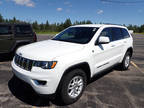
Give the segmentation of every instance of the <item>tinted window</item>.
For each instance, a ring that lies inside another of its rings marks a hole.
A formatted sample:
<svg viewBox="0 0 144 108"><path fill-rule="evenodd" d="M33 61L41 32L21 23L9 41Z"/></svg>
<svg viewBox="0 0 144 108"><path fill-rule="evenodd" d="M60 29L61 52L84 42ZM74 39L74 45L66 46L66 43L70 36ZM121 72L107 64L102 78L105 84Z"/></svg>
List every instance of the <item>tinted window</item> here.
<svg viewBox="0 0 144 108"><path fill-rule="evenodd" d="M70 28L69 28L62 32L54 38L53 39L53 40L57 40L61 41L70 42L84 44L88 43L92 38L98 29L99 28L91 27L72 27Z"/></svg>
<svg viewBox="0 0 144 108"><path fill-rule="evenodd" d="M123 36L120 28L112 28L113 39L114 41L117 40L123 39Z"/></svg>
<svg viewBox="0 0 144 108"><path fill-rule="evenodd" d="M0 35L5 35L12 34L11 27L11 26L4 25L0 25Z"/></svg>
<svg viewBox="0 0 144 108"><path fill-rule="evenodd" d="M127 30L126 29L122 29L123 37L126 38L130 37L130 36Z"/></svg>
<svg viewBox="0 0 144 108"><path fill-rule="evenodd" d="M100 36L102 36L109 37L110 41L114 40L112 39L112 35L111 28L106 28L101 32Z"/></svg>
<svg viewBox="0 0 144 108"><path fill-rule="evenodd" d="M31 26L25 25L19 25L15 26L16 35L17 34L28 34L32 33L32 31Z"/></svg>

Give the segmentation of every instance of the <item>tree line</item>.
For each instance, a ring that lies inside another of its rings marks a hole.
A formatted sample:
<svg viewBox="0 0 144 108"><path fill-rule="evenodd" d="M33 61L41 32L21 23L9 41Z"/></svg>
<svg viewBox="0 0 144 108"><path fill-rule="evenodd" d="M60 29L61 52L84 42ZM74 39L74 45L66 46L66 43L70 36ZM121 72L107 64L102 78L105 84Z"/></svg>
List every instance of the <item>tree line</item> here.
<svg viewBox="0 0 144 108"><path fill-rule="evenodd" d="M47 31L52 32L59 32L70 26L74 25L87 24L93 24L90 20L82 21L75 21L73 24L70 19L71 18L66 19L64 22L58 23L54 23L50 24L48 20L44 23L39 24L37 21L31 22L23 21L16 19L16 17L11 18L13 19L4 19L2 15L0 13L0 23L24 23L31 24L33 28L36 32L43 32ZM144 24L140 25L141 26L135 25L130 24L130 25L127 26L129 30L132 30L137 33L144 33ZM127 25L122 24L125 26Z"/></svg>

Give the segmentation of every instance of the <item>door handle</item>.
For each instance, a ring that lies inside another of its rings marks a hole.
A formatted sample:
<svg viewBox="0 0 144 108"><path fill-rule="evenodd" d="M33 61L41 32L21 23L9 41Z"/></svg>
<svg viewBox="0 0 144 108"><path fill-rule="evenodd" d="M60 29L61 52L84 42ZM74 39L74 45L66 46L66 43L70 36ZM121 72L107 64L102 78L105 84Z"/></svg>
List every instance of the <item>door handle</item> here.
<svg viewBox="0 0 144 108"><path fill-rule="evenodd" d="M127 41L124 41L124 43L127 43Z"/></svg>

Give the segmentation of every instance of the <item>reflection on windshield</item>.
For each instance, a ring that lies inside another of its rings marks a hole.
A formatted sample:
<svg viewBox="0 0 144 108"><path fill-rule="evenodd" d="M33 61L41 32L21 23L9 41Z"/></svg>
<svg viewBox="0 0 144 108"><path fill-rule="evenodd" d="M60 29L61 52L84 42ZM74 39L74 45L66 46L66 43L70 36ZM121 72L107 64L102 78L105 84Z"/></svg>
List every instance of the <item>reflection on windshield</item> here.
<svg viewBox="0 0 144 108"><path fill-rule="evenodd" d="M99 28L93 27L73 27L69 28L62 32L54 38L51 40L57 40L61 41L70 42L84 44L88 43L92 38L98 29Z"/></svg>

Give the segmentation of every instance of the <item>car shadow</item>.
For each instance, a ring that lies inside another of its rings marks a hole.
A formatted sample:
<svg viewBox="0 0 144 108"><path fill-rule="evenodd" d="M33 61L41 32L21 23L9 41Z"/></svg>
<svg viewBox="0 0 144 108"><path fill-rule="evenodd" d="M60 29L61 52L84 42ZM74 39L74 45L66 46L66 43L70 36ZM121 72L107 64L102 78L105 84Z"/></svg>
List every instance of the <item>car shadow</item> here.
<svg viewBox="0 0 144 108"><path fill-rule="evenodd" d="M17 78L18 77L14 76L9 80L8 85L9 89L14 96L23 102L30 105L34 106L43 107L47 106L51 106L51 102L52 103L58 106L65 106L65 104L61 103L61 102L58 98L54 99L52 99L47 96L43 96L36 94L34 90L33 90L31 86ZM109 73L113 72L115 69L116 68L112 68L107 70L106 70L99 73L95 75L89 83L89 84L94 82L104 76L108 74Z"/></svg>
<svg viewBox="0 0 144 108"><path fill-rule="evenodd" d="M16 77L14 76L9 80L8 85L9 89L14 96L23 102L30 105L35 106L41 106L39 107L46 106L50 106L50 100L46 97L44 97L37 95L31 87L32 86L30 86L19 79Z"/></svg>
<svg viewBox="0 0 144 108"><path fill-rule="evenodd" d="M119 65L115 65L105 70L98 72L95 76L94 74L94 78L93 76L92 78L88 84L92 83L106 75L116 70L117 71L123 71L120 65L118 64Z"/></svg>
<svg viewBox="0 0 144 108"><path fill-rule="evenodd" d="M99 72L95 75L94 75L88 84L90 84L96 81L106 75L114 71L114 68L112 68Z"/></svg>

